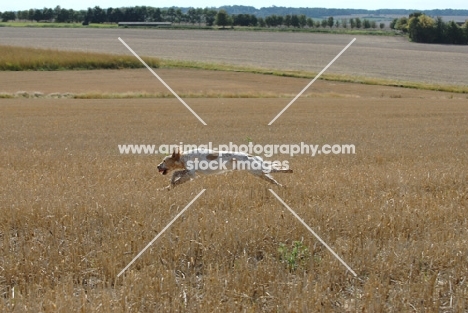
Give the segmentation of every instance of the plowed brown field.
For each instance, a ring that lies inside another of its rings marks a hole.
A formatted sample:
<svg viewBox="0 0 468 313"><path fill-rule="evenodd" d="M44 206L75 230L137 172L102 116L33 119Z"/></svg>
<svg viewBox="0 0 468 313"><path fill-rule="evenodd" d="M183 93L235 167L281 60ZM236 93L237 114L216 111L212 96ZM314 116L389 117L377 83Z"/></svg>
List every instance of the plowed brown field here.
<svg viewBox="0 0 468 313"><path fill-rule="evenodd" d="M428 82L438 84L468 85L468 71L466 59L468 52L468 46L421 44L411 43L403 37L334 35L305 33L222 31L176 30L146 29L83 29L23 28L5 27L0 29L0 44L74 50L94 51L106 53L130 54L117 38L122 37L140 56L150 56L169 59L224 63L287 70L320 71L356 36L356 42L326 72L340 74L407 81Z"/></svg>

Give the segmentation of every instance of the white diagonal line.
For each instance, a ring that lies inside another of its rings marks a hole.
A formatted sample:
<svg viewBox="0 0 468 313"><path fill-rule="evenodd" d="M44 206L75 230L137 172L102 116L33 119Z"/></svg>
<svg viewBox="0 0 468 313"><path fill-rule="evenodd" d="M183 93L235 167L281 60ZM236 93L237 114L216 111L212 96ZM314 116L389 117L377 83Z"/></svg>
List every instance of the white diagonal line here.
<svg viewBox="0 0 468 313"><path fill-rule="evenodd" d="M352 273L357 278L357 274L339 257L322 239L304 222L287 204L271 189L268 190L288 209L305 227L332 253L333 257L334 256Z"/></svg>
<svg viewBox="0 0 468 313"><path fill-rule="evenodd" d="M296 97L272 120L268 125L272 125L278 117L279 118L299 97L322 75L342 54L353 44L353 42L357 39L355 38L354 38L334 59L318 74L316 76Z"/></svg>
<svg viewBox="0 0 468 313"><path fill-rule="evenodd" d="M194 116L198 118L198 119L202 124L206 126L207 124L197 115L195 111L192 110L190 106L186 104L184 100L179 97L172 89L169 85L164 82L153 70L153 69L146 64L125 42L119 36L118 38L127 49L144 65L172 94L190 111Z"/></svg>
<svg viewBox="0 0 468 313"><path fill-rule="evenodd" d="M205 192L206 189L203 189L183 210L177 214L171 222L158 234L156 236L145 248L141 250L138 254L117 276L118 277L122 275L142 254L163 234L186 210L194 203L201 194Z"/></svg>

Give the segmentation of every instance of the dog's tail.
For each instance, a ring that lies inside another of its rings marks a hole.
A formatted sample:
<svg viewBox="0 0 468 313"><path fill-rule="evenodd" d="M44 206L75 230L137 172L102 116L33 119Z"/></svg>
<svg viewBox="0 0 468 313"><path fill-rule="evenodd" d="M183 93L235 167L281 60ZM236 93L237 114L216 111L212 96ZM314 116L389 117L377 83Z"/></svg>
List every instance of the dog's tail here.
<svg viewBox="0 0 468 313"><path fill-rule="evenodd" d="M291 169L271 169L270 173L293 173L293 170Z"/></svg>

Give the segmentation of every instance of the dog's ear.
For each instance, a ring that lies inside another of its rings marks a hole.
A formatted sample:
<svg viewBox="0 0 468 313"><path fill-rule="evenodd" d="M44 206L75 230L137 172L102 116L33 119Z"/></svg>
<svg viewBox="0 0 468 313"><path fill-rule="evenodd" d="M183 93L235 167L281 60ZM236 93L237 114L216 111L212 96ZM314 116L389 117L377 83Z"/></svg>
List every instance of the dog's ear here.
<svg viewBox="0 0 468 313"><path fill-rule="evenodd" d="M174 161L179 161L180 157L180 150L176 149L178 150L174 150L172 155L172 159L176 160Z"/></svg>

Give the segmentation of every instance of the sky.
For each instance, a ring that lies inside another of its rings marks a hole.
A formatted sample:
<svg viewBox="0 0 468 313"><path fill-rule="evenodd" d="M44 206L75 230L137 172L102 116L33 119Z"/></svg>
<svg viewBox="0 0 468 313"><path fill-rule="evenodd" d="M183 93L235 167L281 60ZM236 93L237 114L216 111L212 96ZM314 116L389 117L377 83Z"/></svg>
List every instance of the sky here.
<svg viewBox="0 0 468 313"><path fill-rule="evenodd" d="M79 1L51 0L17 0L15 1L3 1L0 5L0 11L11 11L24 10L32 8L53 8L59 5L63 8L78 10L96 6L103 8L114 7L142 6L143 5L157 7L169 7L173 6L180 7L219 7L225 5L241 5L252 6L257 8L274 6L295 7L302 7L343 8L366 9L372 10L379 9L415 9L419 10L438 9L468 9L468 1L464 0L448 0L444 1L436 0L404 0L382 1L354 0L355 1L343 0L313 1L309 0L298 0L294 1L286 0L175 0L169 1L147 0L83 0Z"/></svg>

